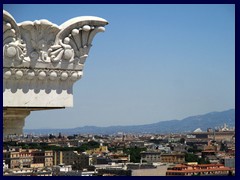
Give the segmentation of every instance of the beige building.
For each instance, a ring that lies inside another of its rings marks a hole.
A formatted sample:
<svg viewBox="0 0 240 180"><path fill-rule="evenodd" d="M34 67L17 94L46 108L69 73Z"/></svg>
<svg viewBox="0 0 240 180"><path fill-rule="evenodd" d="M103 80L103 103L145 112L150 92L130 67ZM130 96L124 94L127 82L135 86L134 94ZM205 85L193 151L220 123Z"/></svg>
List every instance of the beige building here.
<svg viewBox="0 0 240 180"><path fill-rule="evenodd" d="M167 163L184 163L185 161L185 154L183 153L176 153L164 154L160 152L141 152L141 162L145 162L152 163L156 162Z"/></svg>
<svg viewBox="0 0 240 180"><path fill-rule="evenodd" d="M166 173L168 166L166 165L162 166L157 166L156 168L140 169L133 169L132 172L132 176L165 176L166 174Z"/></svg>
<svg viewBox="0 0 240 180"><path fill-rule="evenodd" d="M14 168L28 168L36 166L40 167L51 167L53 164L53 151L44 151L36 149L30 149L14 148L16 149L8 150L3 150L3 159L4 159L6 164L8 164L9 168L13 169Z"/></svg>
<svg viewBox="0 0 240 180"><path fill-rule="evenodd" d="M77 169L81 169L89 167L92 163L92 156L89 155L84 153L79 153L76 151L57 151L59 152L54 152L54 165L64 164L67 165L73 165L73 168Z"/></svg>
<svg viewBox="0 0 240 180"><path fill-rule="evenodd" d="M161 152L141 152L141 162L160 162L161 160Z"/></svg>
<svg viewBox="0 0 240 180"><path fill-rule="evenodd" d="M15 151L10 151L4 150L3 153L3 160L4 158L6 165L7 163L10 169L17 168L25 168L30 167L33 162L33 157L31 153L31 150L22 150L20 147L19 149L15 149Z"/></svg>
<svg viewBox="0 0 240 180"><path fill-rule="evenodd" d="M185 161L185 154L181 153L173 153L171 154L162 154L161 157L161 162L164 163L184 163Z"/></svg>
<svg viewBox="0 0 240 180"><path fill-rule="evenodd" d="M36 151L32 152L33 156L33 163L43 163L45 167L49 167L53 166L53 151L49 150L51 151Z"/></svg>
<svg viewBox="0 0 240 180"><path fill-rule="evenodd" d="M106 146L100 146L99 148L95 148L90 150L87 150L86 153L90 155L91 154L105 154L109 152L108 149L108 147Z"/></svg>

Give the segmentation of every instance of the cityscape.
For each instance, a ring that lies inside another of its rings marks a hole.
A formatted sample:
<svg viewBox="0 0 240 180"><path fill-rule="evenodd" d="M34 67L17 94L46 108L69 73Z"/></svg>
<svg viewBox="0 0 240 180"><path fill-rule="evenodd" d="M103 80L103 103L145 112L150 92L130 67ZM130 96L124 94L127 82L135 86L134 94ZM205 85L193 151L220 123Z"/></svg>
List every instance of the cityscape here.
<svg viewBox="0 0 240 180"><path fill-rule="evenodd" d="M8 135L3 142L4 147L3 154L3 175L6 176L235 176L235 128L226 126L228 125L223 123L223 126L217 129L209 128L205 130L198 128L191 133L161 134L127 134L120 132L110 135L82 134L74 134L66 136L60 132L57 134L39 135L27 134L21 136L13 135Z"/></svg>

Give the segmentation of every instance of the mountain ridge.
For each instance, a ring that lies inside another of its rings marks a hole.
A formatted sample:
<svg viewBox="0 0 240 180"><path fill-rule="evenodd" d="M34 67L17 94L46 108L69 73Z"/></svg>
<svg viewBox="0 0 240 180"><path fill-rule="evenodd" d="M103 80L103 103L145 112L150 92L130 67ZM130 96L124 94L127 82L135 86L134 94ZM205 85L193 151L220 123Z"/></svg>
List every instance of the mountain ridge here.
<svg viewBox="0 0 240 180"><path fill-rule="evenodd" d="M24 133L43 134L58 133L60 132L66 134L77 134L82 133L82 134L86 133L95 134L113 134L118 132L131 133L174 133L189 132L194 130L198 128L205 130L208 128L215 128L221 126L226 123L230 126L235 126L235 109L231 109L219 112L217 111L211 112L201 115L190 116L180 120L167 120L149 124L137 125L128 125L118 126L120 125L103 127L93 126L86 126L73 128L63 129L24 129Z"/></svg>

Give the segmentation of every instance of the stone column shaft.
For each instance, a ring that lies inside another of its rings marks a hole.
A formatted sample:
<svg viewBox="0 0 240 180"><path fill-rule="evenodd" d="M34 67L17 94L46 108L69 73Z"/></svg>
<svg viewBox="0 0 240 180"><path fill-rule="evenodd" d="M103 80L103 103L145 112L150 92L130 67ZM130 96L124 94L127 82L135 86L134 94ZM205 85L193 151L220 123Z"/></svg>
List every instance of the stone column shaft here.
<svg viewBox="0 0 240 180"><path fill-rule="evenodd" d="M30 111L28 110L19 110L14 108L10 108L10 109L3 110L3 132L5 136L7 135L11 135L15 134L18 135L22 135L23 133L23 128L25 123L25 119L30 113Z"/></svg>

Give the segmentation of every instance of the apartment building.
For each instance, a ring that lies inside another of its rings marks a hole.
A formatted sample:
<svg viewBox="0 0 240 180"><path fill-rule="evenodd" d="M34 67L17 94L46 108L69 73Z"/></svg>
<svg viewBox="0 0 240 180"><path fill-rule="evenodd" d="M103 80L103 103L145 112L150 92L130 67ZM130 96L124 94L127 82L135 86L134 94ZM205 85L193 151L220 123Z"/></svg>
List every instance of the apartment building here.
<svg viewBox="0 0 240 180"><path fill-rule="evenodd" d="M92 163L92 156L85 153L80 153L76 151L57 151L59 152L54 152L54 165L64 164L69 165L73 165L73 168L77 169L81 169L89 167Z"/></svg>
<svg viewBox="0 0 240 180"><path fill-rule="evenodd" d="M3 150L3 160L5 160L5 162L11 169L16 168L28 168L37 166L46 167L51 167L53 164L53 152L51 151L46 151L35 149L23 149L20 147L16 147L18 148L12 148L7 150Z"/></svg>
<svg viewBox="0 0 240 180"><path fill-rule="evenodd" d="M144 162L152 163L156 162L167 163L184 163L185 161L185 154L183 153L164 153L156 151L157 152L141 152L141 160L142 164Z"/></svg>
<svg viewBox="0 0 240 180"><path fill-rule="evenodd" d="M169 154L162 154L161 157L161 162L164 163L184 163L185 161L185 154L183 153L171 153Z"/></svg>
<svg viewBox="0 0 240 180"><path fill-rule="evenodd" d="M186 164L178 164L171 168L168 168L167 173L166 171L166 176L193 176L195 175L202 176L227 175L232 171L232 169L228 167L226 167L222 164L201 164L193 163L190 163Z"/></svg>
<svg viewBox="0 0 240 180"><path fill-rule="evenodd" d="M161 152L143 152L139 153L141 154L141 162L152 162L150 163L155 162L161 162Z"/></svg>

